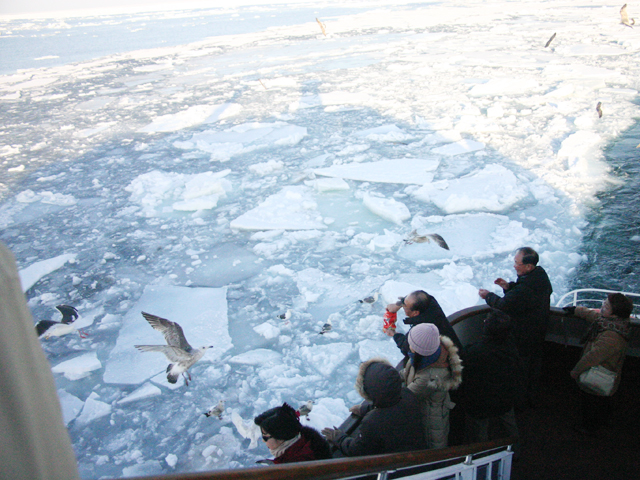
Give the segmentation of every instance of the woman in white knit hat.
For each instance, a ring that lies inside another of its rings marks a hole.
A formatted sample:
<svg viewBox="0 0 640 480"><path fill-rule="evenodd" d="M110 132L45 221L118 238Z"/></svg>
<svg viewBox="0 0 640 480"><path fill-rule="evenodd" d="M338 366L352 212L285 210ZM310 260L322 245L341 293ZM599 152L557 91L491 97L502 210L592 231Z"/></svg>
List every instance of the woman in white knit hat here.
<svg viewBox="0 0 640 480"><path fill-rule="evenodd" d="M462 363L458 354L458 350L451 339L445 336L440 336L438 329L435 325L428 323L415 325L408 333L408 340L410 348L410 359L407 363L402 373L406 386L419 398L422 408L422 419L428 448L444 448L448 446L449 423L449 412L455 405L451 400L448 392L458 387L462 380Z"/></svg>

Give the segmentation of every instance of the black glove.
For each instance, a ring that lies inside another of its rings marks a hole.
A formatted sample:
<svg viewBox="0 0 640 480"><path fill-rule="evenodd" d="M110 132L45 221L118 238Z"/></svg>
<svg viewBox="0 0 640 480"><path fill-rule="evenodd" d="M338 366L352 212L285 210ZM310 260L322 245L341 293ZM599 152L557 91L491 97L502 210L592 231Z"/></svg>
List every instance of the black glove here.
<svg viewBox="0 0 640 480"><path fill-rule="evenodd" d="M564 311L571 315L575 315L576 307L577 306L567 306L563 307L563 309Z"/></svg>
<svg viewBox="0 0 640 480"><path fill-rule="evenodd" d="M339 438L343 435L342 431L334 427L335 428L328 428L328 427L323 429L321 433L324 435L327 440L328 441L335 444Z"/></svg>

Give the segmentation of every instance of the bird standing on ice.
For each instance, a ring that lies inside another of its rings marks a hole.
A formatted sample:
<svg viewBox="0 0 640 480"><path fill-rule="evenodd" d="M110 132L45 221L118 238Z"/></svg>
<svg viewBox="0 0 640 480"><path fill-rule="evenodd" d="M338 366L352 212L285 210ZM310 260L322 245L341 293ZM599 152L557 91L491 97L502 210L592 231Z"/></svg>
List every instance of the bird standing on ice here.
<svg viewBox="0 0 640 480"><path fill-rule="evenodd" d="M160 331L164 336L168 345L135 345L136 348L142 351L154 351L163 353L171 362L167 367L167 379L169 383L175 384L178 378L181 374L184 376L187 387L191 376L188 369L203 357L206 350L213 346L205 346L195 349L189 344L185 337L181 326L177 323L148 313L142 312L143 316L155 330Z"/></svg>
<svg viewBox="0 0 640 480"><path fill-rule="evenodd" d="M77 309L75 307L67 305L57 305L56 308L62 315L62 319L60 322L49 320L42 320L36 323L35 327L38 337L43 337L48 340L51 336L62 336L76 331L83 339L87 335L77 330L73 324L73 323L79 316Z"/></svg>
<svg viewBox="0 0 640 480"><path fill-rule="evenodd" d="M217 405L211 408L208 412L207 412L203 414L207 417L214 416L218 417L218 419L222 420L222 414L224 411L224 400L220 400Z"/></svg>

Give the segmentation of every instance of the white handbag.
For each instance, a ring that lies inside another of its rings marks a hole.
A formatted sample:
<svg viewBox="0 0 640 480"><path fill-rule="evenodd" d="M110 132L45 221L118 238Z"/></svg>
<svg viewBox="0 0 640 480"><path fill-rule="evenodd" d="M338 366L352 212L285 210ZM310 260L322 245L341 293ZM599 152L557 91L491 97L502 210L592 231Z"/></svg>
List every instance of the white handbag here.
<svg viewBox="0 0 640 480"><path fill-rule="evenodd" d="M611 395L616 379L617 374L601 366L594 366L582 373L579 377L579 383L583 386L595 392L605 396Z"/></svg>

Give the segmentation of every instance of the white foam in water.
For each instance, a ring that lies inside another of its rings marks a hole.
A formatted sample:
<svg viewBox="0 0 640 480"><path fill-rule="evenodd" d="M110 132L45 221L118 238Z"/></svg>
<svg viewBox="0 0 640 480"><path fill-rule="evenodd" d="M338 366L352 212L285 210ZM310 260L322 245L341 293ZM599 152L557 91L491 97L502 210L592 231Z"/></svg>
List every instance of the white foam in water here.
<svg viewBox="0 0 640 480"><path fill-rule="evenodd" d="M313 411L301 422L319 429L340 425L360 398L353 386L360 362L379 355L397 364L401 353L382 329L384 306L421 288L435 296L446 314L481 303L477 291L481 287L500 293L494 278L514 279L513 250L528 244L537 249L554 286L554 301L568 289L581 262L593 260L580 253L586 210L592 207L596 193L617 181L604 156L637 143L624 136L640 113L634 99L639 87L629 61L640 53L636 31L619 24L619 5L604 5L596 14L578 1L540 3L526 15L505 20L488 13L486 3L413 3L398 7L393 1L331 7L325 37L303 3L289 2L286 8L243 0L221 9L180 10L181 22L167 12L96 16L83 20L16 18L4 26L19 52L0 64L0 98L4 105L0 184L0 233L16 257L34 319L60 319L55 304L73 304L81 314L75 325L89 336L69 335L41 342L54 369L63 411L83 478L111 478L249 467L270 455L252 421L259 413L288 401L295 409L312 399ZM193 380L168 384L166 356L137 350L135 344L167 344L141 315L142 310L179 323L192 347L213 346L189 371ZM50 56L31 51L30 40L46 32ZM65 45L80 38L90 55L79 61ZM220 418L202 415L221 400L226 403ZM558 25L568 25L548 47L543 44ZM494 11L511 11L513 3L493 2ZM450 250L435 244L431 234L441 234ZM105 35L123 35L122 42L104 42ZM407 331L400 311L397 329ZM360 301L378 293L374 304ZM163 44L146 43L157 34Z"/></svg>

